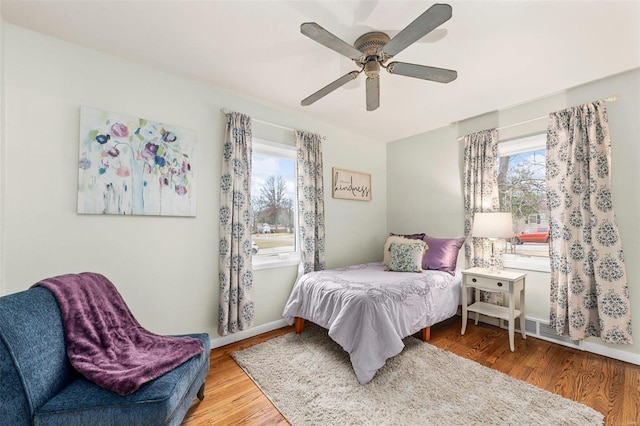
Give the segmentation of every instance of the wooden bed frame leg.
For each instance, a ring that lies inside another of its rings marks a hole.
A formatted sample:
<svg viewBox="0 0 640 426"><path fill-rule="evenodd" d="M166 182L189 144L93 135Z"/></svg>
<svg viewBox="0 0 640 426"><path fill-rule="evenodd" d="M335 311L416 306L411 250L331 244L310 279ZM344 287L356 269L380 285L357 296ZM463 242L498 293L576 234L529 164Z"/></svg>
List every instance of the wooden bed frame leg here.
<svg viewBox="0 0 640 426"><path fill-rule="evenodd" d="M294 325L294 329L296 334L300 334L304 329L305 322L304 318L299 317L295 317Z"/></svg>
<svg viewBox="0 0 640 426"><path fill-rule="evenodd" d="M422 331L422 339L425 343L426 342L430 341L430 327L425 327Z"/></svg>

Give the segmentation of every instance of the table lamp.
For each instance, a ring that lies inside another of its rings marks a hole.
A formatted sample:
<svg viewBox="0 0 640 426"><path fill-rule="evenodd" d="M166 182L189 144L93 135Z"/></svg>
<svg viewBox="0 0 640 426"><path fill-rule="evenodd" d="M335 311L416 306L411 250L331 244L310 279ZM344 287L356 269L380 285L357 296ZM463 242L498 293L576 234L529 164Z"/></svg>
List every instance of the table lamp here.
<svg viewBox="0 0 640 426"><path fill-rule="evenodd" d="M491 255L489 272L493 273L498 272L495 264L494 251L494 245L496 240L502 238L511 238L513 235L512 213L508 212L479 212L474 214L474 220L472 230L472 237L488 238L491 242Z"/></svg>

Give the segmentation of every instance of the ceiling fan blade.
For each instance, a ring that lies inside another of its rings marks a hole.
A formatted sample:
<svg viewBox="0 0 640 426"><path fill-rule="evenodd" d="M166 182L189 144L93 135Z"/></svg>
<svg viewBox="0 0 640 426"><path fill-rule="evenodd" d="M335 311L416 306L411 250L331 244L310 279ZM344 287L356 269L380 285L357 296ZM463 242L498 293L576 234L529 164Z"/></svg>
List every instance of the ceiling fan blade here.
<svg viewBox="0 0 640 426"><path fill-rule="evenodd" d="M342 86L354 79L359 75L361 71L352 71L343 76L319 90L313 94L306 98L301 101L301 106L307 106L312 104L323 97Z"/></svg>
<svg viewBox="0 0 640 426"><path fill-rule="evenodd" d="M366 107L367 111L374 111L379 107L380 103L380 79L377 77L367 77L366 82Z"/></svg>
<svg viewBox="0 0 640 426"><path fill-rule="evenodd" d="M345 56L355 60L360 59L364 54L361 52L326 30L315 22L311 22L309 23L302 23L300 29L302 34L327 47Z"/></svg>
<svg viewBox="0 0 640 426"><path fill-rule="evenodd" d="M392 57L396 55L407 47L421 38L451 18L452 14L452 9L450 5L446 4L434 4L405 28L395 36L384 46L382 50L387 56Z"/></svg>
<svg viewBox="0 0 640 426"><path fill-rule="evenodd" d="M444 83L449 83L457 78L457 71L453 70L432 67L400 62L393 62L387 65L387 70L392 74L394 74L406 76Z"/></svg>

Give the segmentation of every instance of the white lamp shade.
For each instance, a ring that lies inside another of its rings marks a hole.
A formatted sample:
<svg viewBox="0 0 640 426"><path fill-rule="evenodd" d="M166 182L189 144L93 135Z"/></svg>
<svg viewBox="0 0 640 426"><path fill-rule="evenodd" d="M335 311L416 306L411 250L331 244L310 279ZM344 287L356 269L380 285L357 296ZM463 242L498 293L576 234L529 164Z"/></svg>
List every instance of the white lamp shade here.
<svg viewBox="0 0 640 426"><path fill-rule="evenodd" d="M509 238L513 236L512 216L510 212L480 212L474 214L474 219L472 231L472 235L475 237L492 238Z"/></svg>

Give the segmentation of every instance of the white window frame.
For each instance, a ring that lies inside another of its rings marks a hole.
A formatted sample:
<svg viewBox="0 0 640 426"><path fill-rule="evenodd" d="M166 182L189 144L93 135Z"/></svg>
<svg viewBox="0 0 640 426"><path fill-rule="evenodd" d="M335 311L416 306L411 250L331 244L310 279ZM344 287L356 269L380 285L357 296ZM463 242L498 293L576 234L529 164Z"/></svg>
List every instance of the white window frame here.
<svg viewBox="0 0 640 426"><path fill-rule="evenodd" d="M252 264L253 270L259 270L283 267L292 266L299 264L301 258L299 249L297 195L294 201L294 244L295 250L291 252L276 254L258 254L252 256ZM253 152L283 158L292 159L295 165L297 155L295 146L270 141L253 137ZM297 184L297 170L294 166L294 180Z"/></svg>
<svg viewBox="0 0 640 426"><path fill-rule="evenodd" d="M546 133L539 134L498 143L498 157L543 149L546 149ZM550 261L548 257L529 256L517 254L503 253L503 264L505 268L528 270L533 271L550 272Z"/></svg>

